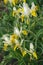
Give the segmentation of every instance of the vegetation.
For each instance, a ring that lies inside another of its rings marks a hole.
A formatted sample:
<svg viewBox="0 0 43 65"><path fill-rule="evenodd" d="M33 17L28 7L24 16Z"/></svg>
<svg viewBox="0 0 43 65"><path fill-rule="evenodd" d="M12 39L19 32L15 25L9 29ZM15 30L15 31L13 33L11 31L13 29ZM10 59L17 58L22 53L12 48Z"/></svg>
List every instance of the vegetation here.
<svg viewBox="0 0 43 65"><path fill-rule="evenodd" d="M0 65L43 65L43 0L37 0L39 1L35 0L0 0Z"/></svg>

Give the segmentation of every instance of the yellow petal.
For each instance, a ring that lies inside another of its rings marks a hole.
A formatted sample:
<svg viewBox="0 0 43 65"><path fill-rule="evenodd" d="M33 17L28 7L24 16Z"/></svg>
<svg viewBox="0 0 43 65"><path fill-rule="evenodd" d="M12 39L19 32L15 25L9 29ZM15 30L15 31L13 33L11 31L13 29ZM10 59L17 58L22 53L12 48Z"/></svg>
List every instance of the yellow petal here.
<svg viewBox="0 0 43 65"><path fill-rule="evenodd" d="M37 59L38 59L37 54L36 52L33 52L33 57Z"/></svg>
<svg viewBox="0 0 43 65"><path fill-rule="evenodd" d="M26 51L22 51L22 55L25 56L26 55Z"/></svg>
<svg viewBox="0 0 43 65"><path fill-rule="evenodd" d="M14 47L14 52L18 46L16 44Z"/></svg>
<svg viewBox="0 0 43 65"><path fill-rule="evenodd" d="M24 0L22 1L26 3L26 0Z"/></svg>
<svg viewBox="0 0 43 65"><path fill-rule="evenodd" d="M23 8L19 8L17 11L19 12L17 13L21 13L25 11L24 10Z"/></svg>
<svg viewBox="0 0 43 65"><path fill-rule="evenodd" d="M12 4L15 6L18 2L18 0L12 0Z"/></svg>
<svg viewBox="0 0 43 65"><path fill-rule="evenodd" d="M3 49L5 52L7 49L8 45L9 44L5 43Z"/></svg>
<svg viewBox="0 0 43 65"><path fill-rule="evenodd" d="M4 3L7 4L8 2L8 0L4 0Z"/></svg>
<svg viewBox="0 0 43 65"><path fill-rule="evenodd" d="M18 37L16 34L12 34L10 38L10 40L13 44L15 40L15 39L19 38Z"/></svg>
<svg viewBox="0 0 43 65"><path fill-rule="evenodd" d="M21 15L21 19L23 23L24 20L24 15Z"/></svg>
<svg viewBox="0 0 43 65"><path fill-rule="evenodd" d="M32 10L31 13L32 16L36 17L37 15L36 11Z"/></svg>
<svg viewBox="0 0 43 65"><path fill-rule="evenodd" d="M17 11L13 11L12 14L13 18L17 13Z"/></svg>
<svg viewBox="0 0 43 65"><path fill-rule="evenodd" d="M29 33L25 30L22 31L23 35L27 35Z"/></svg>

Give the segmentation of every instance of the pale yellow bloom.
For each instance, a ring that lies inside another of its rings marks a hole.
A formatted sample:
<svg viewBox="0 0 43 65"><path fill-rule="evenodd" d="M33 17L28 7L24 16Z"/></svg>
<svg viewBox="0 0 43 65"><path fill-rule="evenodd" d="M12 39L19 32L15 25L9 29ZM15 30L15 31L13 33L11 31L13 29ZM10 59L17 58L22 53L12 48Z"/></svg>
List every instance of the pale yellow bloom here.
<svg viewBox="0 0 43 65"><path fill-rule="evenodd" d="M33 57L37 59L38 57L37 58L37 53L35 52L33 43L30 43L30 52L32 53ZM31 57L31 56L30 55L30 57Z"/></svg>
<svg viewBox="0 0 43 65"><path fill-rule="evenodd" d="M36 7L33 1L32 4L30 12L32 16L36 17L37 15L36 10L37 12L38 8L37 5Z"/></svg>
<svg viewBox="0 0 43 65"><path fill-rule="evenodd" d="M16 39L19 37L15 34L13 34L10 36L10 40L13 44L15 42L15 38Z"/></svg>
<svg viewBox="0 0 43 65"><path fill-rule="evenodd" d="M23 4L23 8L21 5L21 8L17 9L19 10L17 11L23 15L28 16L30 13L30 8L29 8L27 3L24 2Z"/></svg>
<svg viewBox="0 0 43 65"><path fill-rule="evenodd" d="M36 52L33 52L33 57L37 59L38 59L37 54Z"/></svg>
<svg viewBox="0 0 43 65"><path fill-rule="evenodd" d="M6 51L8 46L7 42L6 44L5 42L4 45L3 50Z"/></svg>
<svg viewBox="0 0 43 65"><path fill-rule="evenodd" d="M4 3L7 4L8 2L8 0L4 0Z"/></svg>
<svg viewBox="0 0 43 65"><path fill-rule="evenodd" d="M23 30L22 33L23 35L27 35L29 33L25 30Z"/></svg>

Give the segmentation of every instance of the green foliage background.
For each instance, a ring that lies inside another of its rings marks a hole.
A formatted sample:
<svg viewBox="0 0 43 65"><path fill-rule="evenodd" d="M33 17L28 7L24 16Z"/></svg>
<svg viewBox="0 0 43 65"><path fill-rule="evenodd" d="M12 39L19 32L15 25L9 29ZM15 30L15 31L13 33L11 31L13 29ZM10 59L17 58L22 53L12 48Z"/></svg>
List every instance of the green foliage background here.
<svg viewBox="0 0 43 65"><path fill-rule="evenodd" d="M10 12L12 11L12 7L10 8L10 5L6 6L5 5L3 6L2 0L0 0L1 3L0 4L2 5L0 6L0 65L9 65L11 63L11 60L13 62L12 59L14 59L15 62L14 62L15 64L12 65L43 65L43 0L27 0L27 2L30 6L31 2L33 2L34 1L36 5L37 4L39 6L39 10L38 10L38 17L35 18L33 17L33 18L31 18L31 20L30 20L30 30L31 30L30 37L29 37L30 41L34 42L35 41L35 47L37 47L36 50L38 55L38 60L33 60L31 62L28 57L30 56L28 54L24 57L21 56L19 51L17 52L17 49L16 52L12 51L12 49L9 49L7 52L2 51L2 47L3 47L2 40L1 40L1 37L2 35L7 33L7 34L12 34L13 33L13 27L15 26L13 24L15 24L15 21L16 19L13 18ZM28 43L26 45L28 49ZM35 40L34 40L34 37L35 37ZM3 9L2 7L4 7ZM7 7L9 8L7 9ZM2 58L4 58L3 60ZM1 60L3 61L1 62ZM25 25L24 26L25 27ZM17 58L15 59L15 58ZM19 59L17 60L17 59ZM2 3L2 4L1 3ZM2 9L1 8L2 8ZM18 23L19 24L19 23ZM20 25L19 25L20 26ZM19 53L18 53L19 52ZM19 61L18 61L19 60ZM15 63L16 62L16 63Z"/></svg>

